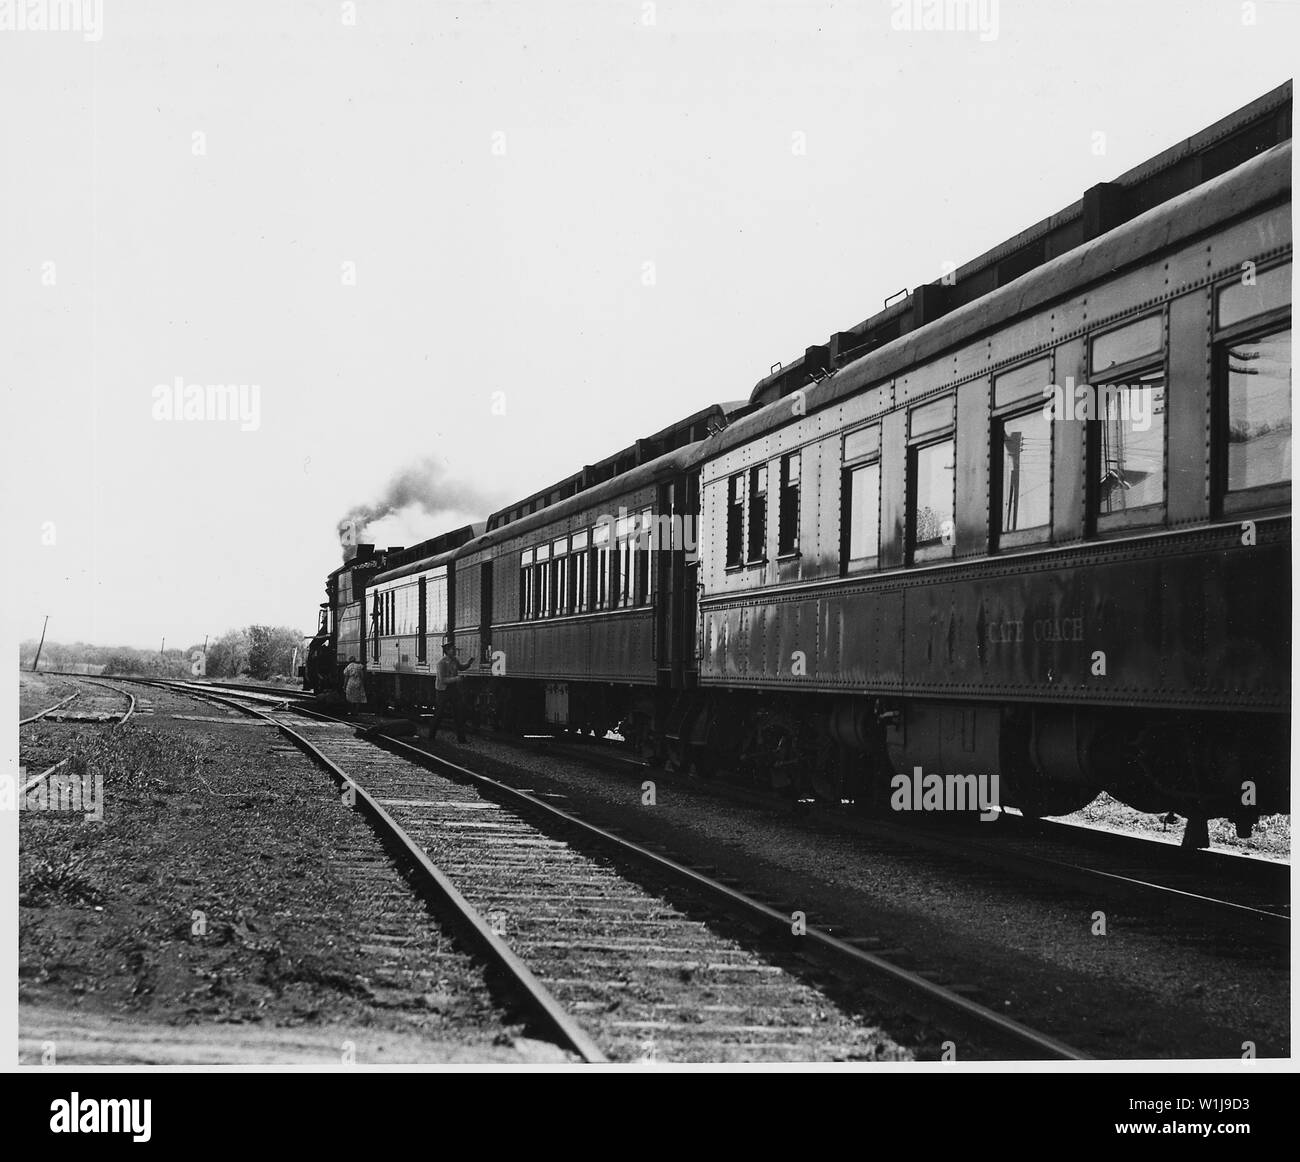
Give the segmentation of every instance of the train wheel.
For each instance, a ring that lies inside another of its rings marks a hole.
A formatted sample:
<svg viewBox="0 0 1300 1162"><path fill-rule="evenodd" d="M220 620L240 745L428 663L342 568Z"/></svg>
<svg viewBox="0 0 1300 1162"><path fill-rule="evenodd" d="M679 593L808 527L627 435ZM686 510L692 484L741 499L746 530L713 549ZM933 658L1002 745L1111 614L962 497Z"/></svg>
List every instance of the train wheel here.
<svg viewBox="0 0 1300 1162"><path fill-rule="evenodd" d="M719 776L720 764L717 755L701 747L689 748L682 744L687 753L686 762L689 766L690 771L695 777L705 780L711 780Z"/></svg>
<svg viewBox="0 0 1300 1162"><path fill-rule="evenodd" d="M652 716L640 711L632 711L629 716L618 724L617 730L624 738L632 753L652 766L661 765L662 759L659 748L658 740L654 734Z"/></svg>
<svg viewBox="0 0 1300 1162"><path fill-rule="evenodd" d="M741 759L742 767L760 787L784 794L796 792L801 756L798 724L785 716L774 716L759 721L753 727L742 750Z"/></svg>
<svg viewBox="0 0 1300 1162"><path fill-rule="evenodd" d="M839 746L830 738L821 738L806 778L807 787L811 794L820 801L838 804L843 797L844 783L844 763Z"/></svg>

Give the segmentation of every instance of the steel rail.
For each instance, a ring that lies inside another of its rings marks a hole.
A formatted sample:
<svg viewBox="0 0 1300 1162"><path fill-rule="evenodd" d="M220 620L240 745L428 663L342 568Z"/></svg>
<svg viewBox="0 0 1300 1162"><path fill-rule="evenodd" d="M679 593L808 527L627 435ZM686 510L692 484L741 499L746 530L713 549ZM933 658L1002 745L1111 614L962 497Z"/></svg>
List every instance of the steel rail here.
<svg viewBox="0 0 1300 1162"><path fill-rule="evenodd" d="M65 674L60 671L41 671L75 678L89 685L97 686L125 697L128 702L127 710L119 717L112 720L115 727L123 724L136 712L137 702L133 693L128 690L118 688L82 675ZM28 718L20 720L19 726L30 724L67 705L82 695L78 690L68 697ZM132 679L124 678L118 680L129 681Z"/></svg>
<svg viewBox="0 0 1300 1162"><path fill-rule="evenodd" d="M20 727L32 723L65 706L80 696L80 692L74 692L72 695L26 719L20 719L19 724Z"/></svg>
<svg viewBox="0 0 1300 1162"><path fill-rule="evenodd" d="M483 788L565 824L703 894L724 900L733 909L787 936L790 932L791 916L676 861L578 817L535 796L389 736L375 734L370 737L404 757ZM1049 1035L1038 1032L919 975L845 941L810 924L800 938L886 980L916 1000L1014 1044L1044 1056L1065 1060L1092 1060L1090 1055ZM344 721L298 705L291 712L330 722Z"/></svg>
<svg viewBox="0 0 1300 1162"><path fill-rule="evenodd" d="M1291 919L1286 912L1209 895L1172 884L1051 856L1022 851L1001 850L992 842L962 837L949 849L1011 872L1026 872L1043 880L1066 885L1082 891L1101 890L1117 898L1126 898L1150 905L1161 905L1182 916L1209 921L1251 936L1290 947ZM1150 843L1136 838L1133 843Z"/></svg>
<svg viewBox="0 0 1300 1162"><path fill-rule="evenodd" d="M380 833L396 843L404 855L410 858L430 892L450 906L489 962L506 972L534 1016L553 1033L558 1043L567 1047L587 1063L601 1063L608 1060L592 1039L501 938L394 818L359 784L309 740L262 709L237 702L237 697L227 697L183 683L152 679L151 683L228 706L274 724L280 732L332 775L362 809Z"/></svg>
<svg viewBox="0 0 1300 1162"><path fill-rule="evenodd" d="M245 692L279 700L313 700L315 696L299 688L281 688L220 680L204 681L191 681L184 679L166 679L184 687L201 690L211 688L219 690Z"/></svg>
<svg viewBox="0 0 1300 1162"><path fill-rule="evenodd" d="M969 860L976 865L1014 874L1028 874L1043 882L1084 891L1094 891L1149 907L1158 905L1179 916L1215 924L1252 938L1286 946L1290 945L1290 915L1276 904L1266 906L1229 899L1142 875L1158 877L1162 871L1182 876L1191 874L1206 882L1226 872L1254 882L1259 895L1267 898L1285 890L1290 870L1289 863L1250 859L1224 852L1188 850L1139 837L1091 830L1049 820L1031 820L1003 814L994 826L994 838L973 838L968 832L946 832L917 823L855 815L848 821L841 820L849 834ZM1073 858L1035 853L1000 843L997 828L1006 829L1015 840L1042 839L1117 859L1123 856L1135 867L1148 858L1160 864L1139 874L1093 866ZM769 793L710 781L706 784L690 783L699 794L748 805L769 805L773 800ZM594 757L574 749L586 761ZM659 779L676 778L658 771Z"/></svg>
<svg viewBox="0 0 1300 1162"><path fill-rule="evenodd" d="M130 691L111 686L103 682L86 679L88 683L124 696L128 699L128 707L125 713L113 723L114 730L123 725L135 712L137 708L137 701L134 694Z"/></svg>
<svg viewBox="0 0 1300 1162"><path fill-rule="evenodd" d="M376 739L408 757L496 791L505 796L529 806L657 867L660 871L705 892L723 895L732 906L788 931L790 919L783 913L662 855L587 822L543 800L390 736L375 734ZM1038 1032L811 925L806 932L814 944L887 977L935 1005L948 1008L973 1021L994 1027L1001 1035L1056 1057L1079 1060L1090 1057L1073 1047ZM1289 917L1227 900L1206 896L1175 887L1020 852L999 855L1007 869L1029 870L1032 864L1059 872L1066 883L1089 881L1092 887L1108 882L1121 890L1176 902L1184 906L1218 911L1224 918L1260 922L1271 937L1289 939ZM300 705L286 706L288 710L325 721L357 725ZM209 687L162 679L156 683L205 695ZM979 844L971 844L969 848L982 849L985 856L1000 854ZM935 846L937 838L922 836L922 846Z"/></svg>
<svg viewBox="0 0 1300 1162"><path fill-rule="evenodd" d="M33 789L59 769L71 761L70 756L58 761L46 770L35 776L22 787L19 797L25 797Z"/></svg>

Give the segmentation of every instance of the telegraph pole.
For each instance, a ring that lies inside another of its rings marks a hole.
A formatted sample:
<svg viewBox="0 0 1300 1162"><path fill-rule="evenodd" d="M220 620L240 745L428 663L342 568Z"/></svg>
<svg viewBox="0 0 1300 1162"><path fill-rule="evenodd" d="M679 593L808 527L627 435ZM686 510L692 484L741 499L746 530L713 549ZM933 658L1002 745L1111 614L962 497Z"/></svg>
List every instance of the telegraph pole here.
<svg viewBox="0 0 1300 1162"><path fill-rule="evenodd" d="M33 664L32 668L32 672L36 672L38 666L40 654L43 647L43 643L46 633L46 629L48 625L49 615L45 615L45 618L40 639Z"/></svg>

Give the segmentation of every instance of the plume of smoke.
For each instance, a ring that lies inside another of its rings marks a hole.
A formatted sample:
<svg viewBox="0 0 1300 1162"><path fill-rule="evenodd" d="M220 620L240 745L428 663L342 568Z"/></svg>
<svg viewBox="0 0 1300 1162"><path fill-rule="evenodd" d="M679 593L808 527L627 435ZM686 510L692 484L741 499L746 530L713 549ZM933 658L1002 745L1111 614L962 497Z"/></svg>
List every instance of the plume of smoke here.
<svg viewBox="0 0 1300 1162"><path fill-rule="evenodd" d="M443 463L431 456L404 467L394 474L378 498L372 501L355 505L338 521L338 533L347 557L351 546L366 541L366 527L385 519L416 510L431 521L452 514L471 514L474 519L484 519L499 503L499 498L467 481L450 478ZM446 530L435 528L429 535Z"/></svg>

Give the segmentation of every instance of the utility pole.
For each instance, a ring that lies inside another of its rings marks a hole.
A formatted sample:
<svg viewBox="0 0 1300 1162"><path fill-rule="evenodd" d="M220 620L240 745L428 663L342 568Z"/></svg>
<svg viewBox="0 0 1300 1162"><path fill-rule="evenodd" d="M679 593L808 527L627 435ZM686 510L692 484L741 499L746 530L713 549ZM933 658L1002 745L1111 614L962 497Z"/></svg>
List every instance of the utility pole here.
<svg viewBox="0 0 1300 1162"><path fill-rule="evenodd" d="M43 643L46 633L46 629L48 625L49 615L45 615L45 618L40 639L33 664L32 668L32 672L36 671L38 666L40 654L43 647Z"/></svg>
<svg viewBox="0 0 1300 1162"><path fill-rule="evenodd" d="M165 636L162 637L160 648L160 656L162 656L165 650Z"/></svg>

